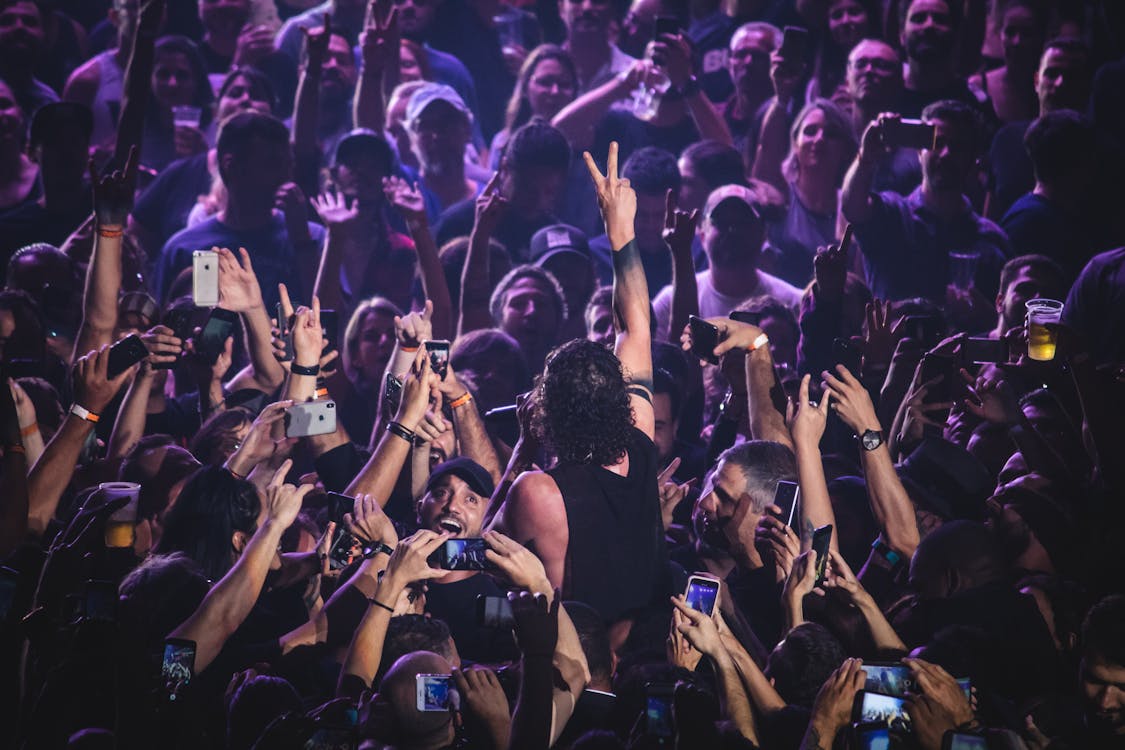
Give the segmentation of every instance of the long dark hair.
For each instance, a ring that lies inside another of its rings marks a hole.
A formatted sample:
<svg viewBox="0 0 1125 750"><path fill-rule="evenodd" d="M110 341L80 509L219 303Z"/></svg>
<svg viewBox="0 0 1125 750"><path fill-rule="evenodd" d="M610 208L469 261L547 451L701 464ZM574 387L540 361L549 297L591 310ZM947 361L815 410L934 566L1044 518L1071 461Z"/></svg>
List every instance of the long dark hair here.
<svg viewBox="0 0 1125 750"><path fill-rule="evenodd" d="M261 503L255 486L248 481L237 479L226 469L216 466L207 466L196 471L187 481L177 499L165 516L163 534L153 553L164 554L178 551L183 552L199 564L208 578L216 582L233 566L231 539L234 532L241 531L249 536L255 531Z"/></svg>
<svg viewBox="0 0 1125 750"><path fill-rule="evenodd" d="M201 127L207 128L213 116L212 106L214 95L207 73L206 65L195 43L185 36L179 35L166 35L156 41L154 50L153 63L155 68L156 59L162 54L183 54L187 60L195 79L195 93L191 104L201 109ZM150 113L155 113L159 105L154 95L150 99Z"/></svg>
<svg viewBox="0 0 1125 750"><path fill-rule="evenodd" d="M538 65L545 60L556 60L569 72L577 90L578 80L577 72L572 58L568 52L561 47L553 44L543 44L531 50L520 69L515 87L506 109L505 130L511 133L529 121L533 115L527 93L529 82Z"/></svg>

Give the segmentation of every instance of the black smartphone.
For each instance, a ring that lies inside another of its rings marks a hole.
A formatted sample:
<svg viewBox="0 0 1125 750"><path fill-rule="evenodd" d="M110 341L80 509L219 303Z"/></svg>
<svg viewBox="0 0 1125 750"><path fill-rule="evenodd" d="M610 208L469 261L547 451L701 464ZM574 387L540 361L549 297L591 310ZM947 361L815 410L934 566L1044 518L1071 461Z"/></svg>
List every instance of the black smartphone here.
<svg viewBox="0 0 1125 750"><path fill-rule="evenodd" d="M786 26L783 30L783 36L782 43L778 51L781 57L788 61L804 62L806 54L809 32L802 27Z"/></svg>
<svg viewBox="0 0 1125 750"><path fill-rule="evenodd" d="M478 538L448 539L429 559L431 566L446 570L465 570L480 571L492 568L485 555L486 550L490 549L484 539Z"/></svg>
<svg viewBox="0 0 1125 750"><path fill-rule="evenodd" d="M46 364L43 359L31 358L14 358L3 363L5 378L17 379L27 377L38 377L43 378L46 374Z"/></svg>
<svg viewBox="0 0 1125 750"><path fill-rule="evenodd" d="M326 353L333 351L339 351L339 317L337 311L329 309L322 309L320 312L320 321L324 336L328 343L324 351ZM334 372L339 362L339 357L338 357L325 367L325 372Z"/></svg>
<svg viewBox="0 0 1125 750"><path fill-rule="evenodd" d="M947 731L943 737L942 750L988 750L988 744L985 737L978 735L959 732Z"/></svg>
<svg viewBox="0 0 1125 750"><path fill-rule="evenodd" d="M799 493L799 487L798 483L781 480L777 484L773 504L781 509L780 519L791 528L799 532L797 525L799 517L797 513Z"/></svg>
<svg viewBox="0 0 1125 750"><path fill-rule="evenodd" d="M691 353L699 359L714 365L719 363L718 357L714 355L713 351L719 344L719 331L716 326L699 317L693 315L688 317L692 344Z"/></svg>
<svg viewBox="0 0 1125 750"><path fill-rule="evenodd" d="M910 338L920 344L923 349L929 351L941 341L943 333L940 320L933 315L913 315L905 317L902 323L902 332L903 336Z"/></svg>
<svg viewBox="0 0 1125 750"><path fill-rule="evenodd" d="M960 350L962 359L966 364L993 363L1007 362L1009 357L1006 341L999 339L993 339L985 337L973 337L963 340Z"/></svg>
<svg viewBox="0 0 1125 750"><path fill-rule="evenodd" d="M918 120L906 119L888 121L884 127L883 136L883 141L886 146L897 148L905 148L919 150L933 148L936 134L936 126Z"/></svg>
<svg viewBox="0 0 1125 750"><path fill-rule="evenodd" d="M952 401L955 394L955 381L957 371L956 362L952 356L928 353L922 356L919 384L928 383L941 375L940 380L927 388L926 403L939 403Z"/></svg>
<svg viewBox="0 0 1125 750"><path fill-rule="evenodd" d="M353 512L354 506L355 498L341 493L331 492L326 493L328 513L329 520L341 527L344 523L344 514Z"/></svg>
<svg viewBox="0 0 1125 750"><path fill-rule="evenodd" d="M226 340L232 336L239 314L216 307L211 310L208 318L201 331L196 351L210 363L215 363L223 352Z"/></svg>
<svg viewBox="0 0 1125 750"><path fill-rule="evenodd" d="M424 344L430 360L431 369L443 379L445 378L448 370L450 346L450 342L446 340L433 340L424 342Z"/></svg>
<svg viewBox="0 0 1125 750"><path fill-rule="evenodd" d="M118 598L118 588L116 582L103 580L88 580L85 585L83 596L83 619L100 622L114 622L116 618Z"/></svg>
<svg viewBox="0 0 1125 750"><path fill-rule="evenodd" d="M842 364L851 373L858 378L861 374L862 360L862 353L853 345L850 340L842 337L838 337L833 340L832 351L835 364Z"/></svg>
<svg viewBox="0 0 1125 750"><path fill-rule="evenodd" d="M285 316L283 312L283 304L279 301L276 306L276 318L279 337L284 342L284 350L282 355L280 361L285 362L293 361L294 355L292 333L292 322L289 316Z"/></svg>
<svg viewBox="0 0 1125 750"><path fill-rule="evenodd" d="M383 398L386 411L390 416L396 413L400 404L403 382L391 373L387 373L385 378Z"/></svg>
<svg viewBox="0 0 1125 750"><path fill-rule="evenodd" d="M196 645L194 641L174 638L167 638L165 642L161 674L166 699L170 701L179 700L194 677L194 670L196 651Z"/></svg>
<svg viewBox="0 0 1125 750"><path fill-rule="evenodd" d="M890 750L891 742L889 730L886 726L873 723L854 724L853 730L855 737L855 746L860 750Z"/></svg>
<svg viewBox="0 0 1125 750"><path fill-rule="evenodd" d="M671 744L675 734L675 728L672 708L674 693L674 685L666 683L646 683L645 688L645 733L648 737L657 739L661 744Z"/></svg>
<svg viewBox="0 0 1125 750"><path fill-rule="evenodd" d="M191 337L192 331L193 310L184 308L173 308L166 313L163 320L163 324L172 331L173 336L180 339L181 343L185 342ZM173 369L177 362L168 362L164 363L155 363L151 366L156 370Z"/></svg>
<svg viewBox="0 0 1125 750"><path fill-rule="evenodd" d="M681 26L678 18L671 16L656 16L654 24L654 39L658 39L662 35L666 35L677 36L681 31Z"/></svg>
<svg viewBox="0 0 1125 750"><path fill-rule="evenodd" d="M477 622L479 626L492 628L509 629L513 627L514 618L509 600L503 596L495 596L477 595L476 602Z"/></svg>
<svg viewBox="0 0 1125 750"><path fill-rule="evenodd" d="M846 255L850 247L853 235L853 224L847 223L844 233L838 246L838 251Z"/></svg>
<svg viewBox="0 0 1125 750"><path fill-rule="evenodd" d="M864 691L860 691L856 696L853 705L853 721L868 724L884 726L891 730L902 731L910 731L910 720L905 710L903 699Z"/></svg>
<svg viewBox="0 0 1125 750"><path fill-rule="evenodd" d="M134 365L147 357L149 353L139 335L133 334L117 342L111 346L108 357L107 370L107 379L113 379Z"/></svg>
<svg viewBox="0 0 1125 750"><path fill-rule="evenodd" d="M816 574L815 585L820 585L824 578L828 559L833 528L832 524L827 524L814 530L812 541L812 549L816 551L817 556L816 561Z"/></svg>
<svg viewBox="0 0 1125 750"><path fill-rule="evenodd" d="M910 669L903 664L896 664L864 663L863 668L867 676L863 690L868 692L903 698L909 692L917 691Z"/></svg>

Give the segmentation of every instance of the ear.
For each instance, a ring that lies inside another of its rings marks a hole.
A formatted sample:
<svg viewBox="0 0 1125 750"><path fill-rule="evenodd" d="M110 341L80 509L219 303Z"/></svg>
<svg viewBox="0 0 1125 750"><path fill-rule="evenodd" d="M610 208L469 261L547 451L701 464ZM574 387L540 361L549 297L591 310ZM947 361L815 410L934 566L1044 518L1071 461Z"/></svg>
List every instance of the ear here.
<svg viewBox="0 0 1125 750"><path fill-rule="evenodd" d="M232 532L231 541L232 550L237 554L241 555L248 541L248 536L245 532L239 531Z"/></svg>
<svg viewBox="0 0 1125 750"><path fill-rule="evenodd" d="M1003 295L998 292L995 301L995 309L998 314L1002 312L1003 306Z"/></svg>
<svg viewBox="0 0 1125 750"><path fill-rule="evenodd" d="M231 174L236 157L234 153L226 153L219 156L218 161L218 168L220 176L226 182L228 181L227 176Z"/></svg>

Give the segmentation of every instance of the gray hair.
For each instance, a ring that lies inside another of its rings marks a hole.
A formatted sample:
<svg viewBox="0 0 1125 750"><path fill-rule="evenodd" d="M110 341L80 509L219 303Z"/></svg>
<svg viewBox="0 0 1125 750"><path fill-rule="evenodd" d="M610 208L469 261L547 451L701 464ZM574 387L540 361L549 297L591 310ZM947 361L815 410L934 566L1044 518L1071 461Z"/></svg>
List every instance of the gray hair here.
<svg viewBox="0 0 1125 750"><path fill-rule="evenodd" d="M721 453L715 466L722 462L727 462L736 466L742 471L746 481L744 493L749 496L752 510L756 513L763 513L765 509L773 500L778 481L796 481L797 477L796 459L792 451L779 442L760 440L752 440L734 446Z"/></svg>

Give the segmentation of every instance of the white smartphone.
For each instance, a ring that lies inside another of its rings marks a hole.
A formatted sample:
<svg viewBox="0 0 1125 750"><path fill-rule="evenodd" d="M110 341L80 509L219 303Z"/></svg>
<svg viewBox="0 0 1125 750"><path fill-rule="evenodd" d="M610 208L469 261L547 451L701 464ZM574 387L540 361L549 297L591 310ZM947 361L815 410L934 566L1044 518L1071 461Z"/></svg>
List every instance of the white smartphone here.
<svg viewBox="0 0 1125 750"><path fill-rule="evenodd" d="M447 712L452 708L456 708L455 689L452 685L451 675L438 674L417 674L416 679L416 709L421 712L434 712L443 711Z"/></svg>
<svg viewBox="0 0 1125 750"><path fill-rule="evenodd" d="M719 589L719 581L713 578L693 574L688 581L685 593L685 599L688 606L709 616L713 613Z"/></svg>
<svg viewBox="0 0 1125 750"><path fill-rule="evenodd" d="M192 295L196 307L213 307L219 305L219 278L218 255L215 251L193 251Z"/></svg>
<svg viewBox="0 0 1125 750"><path fill-rule="evenodd" d="M336 428L336 402L331 400L298 403L288 408L284 417L286 437L303 437L327 434L335 432Z"/></svg>

